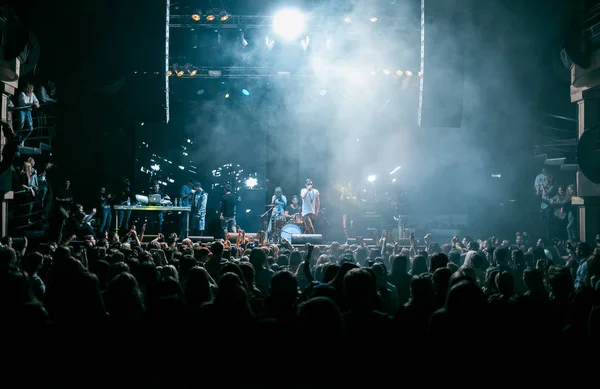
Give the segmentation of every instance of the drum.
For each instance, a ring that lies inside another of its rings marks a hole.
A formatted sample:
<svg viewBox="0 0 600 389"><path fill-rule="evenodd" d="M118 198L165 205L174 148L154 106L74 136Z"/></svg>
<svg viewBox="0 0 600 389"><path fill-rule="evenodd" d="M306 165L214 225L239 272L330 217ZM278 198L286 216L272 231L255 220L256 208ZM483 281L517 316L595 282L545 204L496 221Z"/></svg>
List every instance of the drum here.
<svg viewBox="0 0 600 389"><path fill-rule="evenodd" d="M303 220L302 215L298 213L299 214L295 214L293 219L293 223L298 224L303 224Z"/></svg>
<svg viewBox="0 0 600 389"><path fill-rule="evenodd" d="M283 228L287 223L285 220L275 220L275 230L282 230Z"/></svg>
<svg viewBox="0 0 600 389"><path fill-rule="evenodd" d="M286 224L281 230L281 238L287 240L291 243L293 243L292 240L292 235L297 234L301 234L302 232L300 228L300 227L295 224Z"/></svg>

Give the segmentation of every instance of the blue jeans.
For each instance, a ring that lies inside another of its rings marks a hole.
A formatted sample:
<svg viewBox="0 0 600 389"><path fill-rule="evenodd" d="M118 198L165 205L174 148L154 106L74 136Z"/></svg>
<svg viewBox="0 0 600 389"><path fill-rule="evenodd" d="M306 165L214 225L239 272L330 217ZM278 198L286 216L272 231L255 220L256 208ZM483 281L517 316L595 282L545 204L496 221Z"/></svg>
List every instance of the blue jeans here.
<svg viewBox="0 0 600 389"><path fill-rule="evenodd" d="M33 131L33 126L32 113L31 109L27 110L24 110L20 111L20 129L19 134L20 140L21 142L25 142L32 133ZM24 136L23 131L25 127L25 122L29 123L28 124L29 132L25 135Z"/></svg>
<svg viewBox="0 0 600 389"><path fill-rule="evenodd" d="M99 225L98 230L100 234L103 234L105 230L110 230L112 219L112 213L111 206L109 205L107 206L103 206L102 209L102 213Z"/></svg>
<svg viewBox="0 0 600 389"><path fill-rule="evenodd" d="M129 229L129 224L131 213L130 209L126 211L124 210L118 210L117 214L119 222L119 224L118 228L121 229Z"/></svg>

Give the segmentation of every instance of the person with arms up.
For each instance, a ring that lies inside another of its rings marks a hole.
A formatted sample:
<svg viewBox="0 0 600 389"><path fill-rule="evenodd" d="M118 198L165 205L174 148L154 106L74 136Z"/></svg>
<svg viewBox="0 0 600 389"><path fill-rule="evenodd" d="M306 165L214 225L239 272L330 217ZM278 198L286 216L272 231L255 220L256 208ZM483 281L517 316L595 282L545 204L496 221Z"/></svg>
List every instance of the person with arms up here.
<svg viewBox="0 0 600 389"><path fill-rule="evenodd" d="M231 193L231 184L226 184L224 188L224 194L221 198L220 211L220 215L221 223L224 233L225 238L229 232L236 233L236 206L237 200L236 196Z"/></svg>
<svg viewBox="0 0 600 389"><path fill-rule="evenodd" d="M313 188L313 184L312 179L308 178L305 182L305 188L301 190L302 206L302 216L304 220L305 228L305 233L310 234L315 234L315 221L319 214L320 208L320 194L317 189Z"/></svg>

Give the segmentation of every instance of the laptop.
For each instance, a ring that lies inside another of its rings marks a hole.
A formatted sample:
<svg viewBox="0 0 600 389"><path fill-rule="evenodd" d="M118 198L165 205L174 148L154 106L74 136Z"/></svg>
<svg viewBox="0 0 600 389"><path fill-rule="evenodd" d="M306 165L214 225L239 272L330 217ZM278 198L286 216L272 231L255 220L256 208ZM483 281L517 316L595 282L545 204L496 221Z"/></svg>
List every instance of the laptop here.
<svg viewBox="0 0 600 389"><path fill-rule="evenodd" d="M148 204L151 205L161 205L161 198L160 194L153 194L148 196Z"/></svg>

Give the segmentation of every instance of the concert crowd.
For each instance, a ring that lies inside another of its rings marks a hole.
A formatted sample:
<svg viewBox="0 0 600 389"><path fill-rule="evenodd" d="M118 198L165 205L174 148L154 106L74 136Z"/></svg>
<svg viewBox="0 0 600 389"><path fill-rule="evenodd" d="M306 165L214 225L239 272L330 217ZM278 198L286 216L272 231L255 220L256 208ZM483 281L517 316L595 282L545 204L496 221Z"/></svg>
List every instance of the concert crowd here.
<svg viewBox="0 0 600 389"><path fill-rule="evenodd" d="M49 222L44 242L29 248L28 239L3 237L0 249L0 296L6 324L30 352L53 352L39 368L41 376L59 386L72 379L72 369L95 375L96 358L108 352L112 362L130 364L128 375L147 384L169 387L170 373L161 371L157 382L135 374L136 369L149 372L146 362L127 360L127 348L149 352L202 350L202 360L230 362L230 349L291 361L303 354L296 349L304 344L324 343L321 348L340 351L365 348L376 354L403 345L433 342L439 346L468 333L470 340L492 337L496 343L563 341L579 344L600 339L600 238L593 244L576 241L576 208L571 206L575 186L558 186L545 169L535 178L535 192L539 199L544 238L533 242L527 233L518 233L513 240L458 238L439 242L430 233L418 241L412 233L408 244L385 232L373 240L356 237L355 224L359 199L351 182L341 192L342 225L347 243L292 245L285 236L285 227L298 226L289 233L314 234L321 207L319 192L308 178L302 191L288 199L278 187L272 195L268 229L249 235L236 224L236 197L226 185L219 210L223 239L205 243L187 237L205 235L207 194L200 183L191 178L173 202L156 183L149 193L157 197L158 206L190 207L190 221L184 211L177 233L162 235L163 212L155 212L151 222L155 238L147 243L145 223L139 231L132 221L131 211L113 206L129 207L138 199L126 178L115 195L100 187L96 208L88 213L74 200L69 179L52 191L45 177L52 167L50 163L37 170L34 157L26 157L14 168L17 205L28 224ZM29 102L37 109L32 85L27 85L21 97L20 141L25 142L31 131ZM193 383L193 359L175 362L183 367L179 379ZM106 343L109 349L82 346L76 339ZM245 359L246 368L260 368L263 360ZM345 362L338 359L329 366L344 366ZM189 334L184 338L173 337L176 332ZM113 371L103 378L117 376Z"/></svg>

